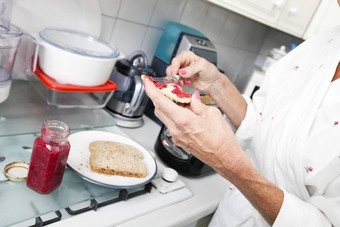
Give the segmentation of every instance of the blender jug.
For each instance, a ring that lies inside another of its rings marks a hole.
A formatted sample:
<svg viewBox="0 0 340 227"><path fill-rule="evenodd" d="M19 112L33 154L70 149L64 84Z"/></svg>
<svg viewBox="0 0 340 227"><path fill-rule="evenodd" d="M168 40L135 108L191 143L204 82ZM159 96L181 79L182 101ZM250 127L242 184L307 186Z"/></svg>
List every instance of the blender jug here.
<svg viewBox="0 0 340 227"><path fill-rule="evenodd" d="M1 26L7 29L9 28L11 18L12 10L12 1L10 0L0 0L0 26Z"/></svg>
<svg viewBox="0 0 340 227"><path fill-rule="evenodd" d="M20 49L20 63L15 71L15 75L19 78L27 77L35 71L36 62L37 56L38 44L35 38L27 34L22 33L20 28L10 23L9 28L2 25L0 27L0 103L4 102L8 98L10 90L12 79L14 64L17 57L18 49Z"/></svg>

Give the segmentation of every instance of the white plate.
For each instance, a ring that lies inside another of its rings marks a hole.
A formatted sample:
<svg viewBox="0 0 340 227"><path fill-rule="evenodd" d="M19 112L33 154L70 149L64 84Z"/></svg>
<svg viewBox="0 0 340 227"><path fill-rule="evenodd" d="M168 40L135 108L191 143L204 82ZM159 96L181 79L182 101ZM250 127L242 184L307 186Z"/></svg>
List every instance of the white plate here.
<svg viewBox="0 0 340 227"><path fill-rule="evenodd" d="M98 131L82 131L70 135L69 140L71 147L67 163L68 168L73 171L82 178L92 183L107 187L116 188L129 188L134 187L141 186L146 184L152 180L156 173L157 168L155 160L152 156L147 150L137 143L127 138L110 132ZM123 177L124 176L107 175L98 173L91 170L89 162L90 151L89 150L89 144L97 140L113 141L128 144L135 147L142 152L144 156L143 160L147 168L147 175L145 178Z"/></svg>

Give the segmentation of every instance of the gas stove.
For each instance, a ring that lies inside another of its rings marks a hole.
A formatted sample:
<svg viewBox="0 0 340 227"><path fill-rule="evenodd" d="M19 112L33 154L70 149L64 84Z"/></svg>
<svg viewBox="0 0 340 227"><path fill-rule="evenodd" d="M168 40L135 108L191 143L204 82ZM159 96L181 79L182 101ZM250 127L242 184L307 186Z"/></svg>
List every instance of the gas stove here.
<svg viewBox="0 0 340 227"><path fill-rule="evenodd" d="M122 189L108 188L93 184L82 179L75 174L70 170L66 168L63 180L62 185L53 192L47 195L41 195L29 189L25 186L25 182L18 182L0 181L0 199L2 203L8 205L0 207L0 226L14 226L18 227L23 226L72 226L77 225L88 226L97 225L104 226L111 225L116 225L169 205L182 201L191 197L192 193L186 187L183 182L179 179L173 184L164 181L161 176L164 167L161 163L157 163L158 172L153 180L149 183L145 185L133 188ZM35 136L32 135L19 135L21 136L0 137L0 143L5 144L10 139L10 146L6 147L8 151L6 160L0 167L10 161L19 157L26 159L30 156L28 149L14 150L19 144L23 146ZM108 131L126 136L117 126L109 127ZM163 185L167 186L169 190L165 191L159 187L159 181L163 181ZM154 184L156 180L158 185ZM97 223L99 219L101 223Z"/></svg>
<svg viewBox="0 0 340 227"><path fill-rule="evenodd" d="M127 189L119 190L100 197L79 203L54 212L47 213L16 224L9 224L13 227L30 226L95 226L115 226L148 213L169 205L182 201L191 197L192 193L185 187L166 193L161 193L150 183L141 188Z"/></svg>

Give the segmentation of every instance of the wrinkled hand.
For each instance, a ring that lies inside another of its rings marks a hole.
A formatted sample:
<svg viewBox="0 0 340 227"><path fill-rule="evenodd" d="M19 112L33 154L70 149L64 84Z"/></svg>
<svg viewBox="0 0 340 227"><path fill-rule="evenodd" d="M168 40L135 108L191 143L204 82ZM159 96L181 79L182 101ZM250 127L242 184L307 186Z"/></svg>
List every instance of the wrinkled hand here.
<svg viewBox="0 0 340 227"><path fill-rule="evenodd" d="M204 162L212 167L216 170L226 165L232 166L238 158L240 150L231 128L229 126L218 109L214 107L209 107L201 103L200 100L199 93L196 91L193 95L191 103L185 106L179 106L166 97L149 81L144 82L146 92L155 105L155 115L165 124L169 131L175 144L189 151Z"/></svg>
<svg viewBox="0 0 340 227"><path fill-rule="evenodd" d="M283 193L279 188L262 176L252 164L238 144L231 129L217 108L206 106L200 102L199 95L197 91L193 94L191 103L185 106L179 106L166 97L149 81L145 81L145 88L146 92L154 104L156 116L164 123L170 132L174 143L179 146L190 152L198 158L216 170L220 175L228 180L237 187L250 202L262 215L271 226L274 223L283 202Z"/></svg>
<svg viewBox="0 0 340 227"><path fill-rule="evenodd" d="M166 74L170 76L177 74L181 76L184 80L188 79L191 82L189 86L200 90L207 93L210 93L211 86L217 79L221 74L218 70L214 65L203 58L196 55L193 52L185 50L180 53L179 55L172 59L171 65L166 68Z"/></svg>

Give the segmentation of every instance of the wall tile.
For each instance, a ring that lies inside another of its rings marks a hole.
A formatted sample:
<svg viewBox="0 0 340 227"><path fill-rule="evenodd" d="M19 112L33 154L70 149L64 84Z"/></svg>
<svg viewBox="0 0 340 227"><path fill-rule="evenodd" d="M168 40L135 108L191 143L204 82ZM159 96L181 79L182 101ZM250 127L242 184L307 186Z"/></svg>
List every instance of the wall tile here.
<svg viewBox="0 0 340 227"><path fill-rule="evenodd" d="M118 18L121 19L127 20L131 22L134 22L139 24L148 25L157 0L122 0L121 6L118 14Z"/></svg>
<svg viewBox="0 0 340 227"><path fill-rule="evenodd" d="M162 34L163 30L155 28L149 27L146 32L146 35L143 41L142 45L141 50L145 52L147 56L149 63L150 66L152 61L152 60L159 41Z"/></svg>
<svg viewBox="0 0 340 227"><path fill-rule="evenodd" d="M200 31L205 19L207 15L210 4L206 1L200 0L188 0L181 17L180 23L181 23L196 29Z"/></svg>
<svg viewBox="0 0 340 227"><path fill-rule="evenodd" d="M120 50L127 56L136 50L140 50L141 49L141 45L146 33L147 27L147 26L142 25L117 19L112 36L110 40L110 42L111 42L117 46L119 50Z"/></svg>
<svg viewBox="0 0 340 227"><path fill-rule="evenodd" d="M102 40L109 41L111 37L114 27L116 19L114 18L109 17L105 16L102 16L102 24L100 37Z"/></svg>
<svg viewBox="0 0 340 227"><path fill-rule="evenodd" d="M121 3L121 0L100 0L99 2L100 4L102 15L110 16L113 17L117 17L119 8Z"/></svg>
<svg viewBox="0 0 340 227"><path fill-rule="evenodd" d="M185 3L186 5L186 0L170 0L172 1L166 0L158 0L154 11L151 19L150 26L151 26L163 29L169 21L179 22L182 13L184 9Z"/></svg>
<svg viewBox="0 0 340 227"><path fill-rule="evenodd" d="M252 52L245 50L240 50L240 60L239 64L240 66L237 75L235 75L235 80L233 81L235 85L239 90L242 94L248 84L250 78L253 72L254 68L254 62L257 56L257 53Z"/></svg>
<svg viewBox="0 0 340 227"><path fill-rule="evenodd" d="M252 20L253 31L255 31L251 34L251 38L249 43L248 44L247 49L248 49L255 52L259 52L262 47L267 35L270 28L267 26L257 22L253 21Z"/></svg>
<svg viewBox="0 0 340 227"><path fill-rule="evenodd" d="M205 20L201 29L201 32L207 36L211 41L215 41L218 40L220 34L226 19L226 16L228 12L222 8L212 5L209 8L205 18Z"/></svg>
<svg viewBox="0 0 340 227"><path fill-rule="evenodd" d="M226 17L226 20L224 24L221 32L218 38L218 42L229 45L233 45L235 41L240 29L242 29L242 27L240 25L244 19L241 15L231 12L230 11Z"/></svg>
<svg viewBox="0 0 340 227"><path fill-rule="evenodd" d="M239 49L229 46L216 43L215 46L217 50L217 54L218 68L224 71L225 75L227 75L230 80L234 81L239 69L239 65L237 62L238 57L240 56L240 52Z"/></svg>
<svg viewBox="0 0 340 227"><path fill-rule="evenodd" d="M106 0L100 0L102 12L102 25L101 38L114 44L127 56L136 50L141 50L146 53L150 64L164 28L168 21L173 21L182 23L198 30L204 34L212 41L216 48L218 57L218 68L224 70L226 74L241 92L246 86L253 70L254 64L261 66L270 49L285 44L290 51L289 44L293 42L299 44L303 41L302 40L254 21L235 13L212 4L205 0Z"/></svg>
<svg viewBox="0 0 340 227"><path fill-rule="evenodd" d="M225 74L235 85L242 93L248 83L250 77L251 77L254 67L254 62L257 56L257 53L230 46L220 44L216 44L217 51L218 55L218 68L223 70Z"/></svg>
<svg viewBox="0 0 340 227"><path fill-rule="evenodd" d="M240 28L233 46L243 49L248 49L252 48L252 50L256 51L260 50L267 32L267 30L265 26L261 25L260 26L258 22L248 19L249 18L243 18L241 25L241 28ZM259 36L260 40L255 39L258 38L255 36Z"/></svg>
<svg viewBox="0 0 340 227"><path fill-rule="evenodd" d="M266 56L262 55L259 54L256 59L254 63L254 65L260 68L262 67L266 59Z"/></svg>

